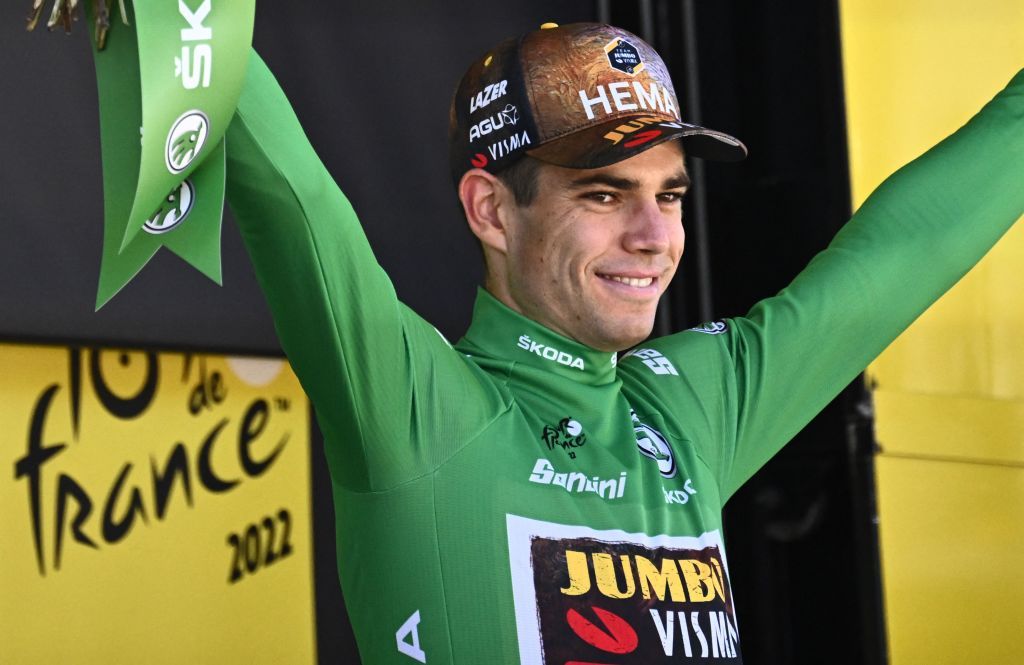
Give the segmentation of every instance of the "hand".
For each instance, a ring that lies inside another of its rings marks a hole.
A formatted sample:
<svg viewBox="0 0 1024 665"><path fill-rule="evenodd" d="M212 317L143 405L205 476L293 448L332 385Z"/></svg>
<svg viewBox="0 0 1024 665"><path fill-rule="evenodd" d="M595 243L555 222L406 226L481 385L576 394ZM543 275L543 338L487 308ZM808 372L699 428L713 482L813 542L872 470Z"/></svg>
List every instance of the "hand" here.
<svg viewBox="0 0 1024 665"><path fill-rule="evenodd" d="M70 34L72 22L77 20L76 11L80 0L54 0L54 4L49 18L47 22L47 28L51 30L59 24L63 26L65 32ZM95 19L95 34L97 49L103 50L110 25L109 15L113 0L93 0ZM34 30L42 13L44 0L32 0L32 5L27 20L27 30ZM119 9L122 21L125 25L129 24L124 0L118 0Z"/></svg>

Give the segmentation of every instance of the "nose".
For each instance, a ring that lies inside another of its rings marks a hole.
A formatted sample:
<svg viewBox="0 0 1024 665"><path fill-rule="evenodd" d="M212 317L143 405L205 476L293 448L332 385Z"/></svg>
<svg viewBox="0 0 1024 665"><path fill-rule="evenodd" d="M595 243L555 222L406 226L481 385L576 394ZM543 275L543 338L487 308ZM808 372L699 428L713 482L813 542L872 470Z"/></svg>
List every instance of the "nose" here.
<svg viewBox="0 0 1024 665"><path fill-rule="evenodd" d="M674 234L682 234L681 221L676 211L670 212L662 209L656 201L638 203L631 212L623 239L624 247L627 251L636 253L655 254L665 253L670 249Z"/></svg>

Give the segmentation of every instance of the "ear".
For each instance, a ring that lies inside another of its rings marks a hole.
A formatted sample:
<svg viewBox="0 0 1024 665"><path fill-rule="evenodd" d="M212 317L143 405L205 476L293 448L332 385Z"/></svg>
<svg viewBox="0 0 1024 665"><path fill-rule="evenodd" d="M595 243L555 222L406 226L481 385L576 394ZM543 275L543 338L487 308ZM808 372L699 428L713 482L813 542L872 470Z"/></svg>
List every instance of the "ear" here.
<svg viewBox="0 0 1024 665"><path fill-rule="evenodd" d="M511 201L510 194L505 187L493 174L477 167L466 172L459 181L458 193L470 228L485 248L489 248L503 254L507 252L507 225L509 217L508 213Z"/></svg>

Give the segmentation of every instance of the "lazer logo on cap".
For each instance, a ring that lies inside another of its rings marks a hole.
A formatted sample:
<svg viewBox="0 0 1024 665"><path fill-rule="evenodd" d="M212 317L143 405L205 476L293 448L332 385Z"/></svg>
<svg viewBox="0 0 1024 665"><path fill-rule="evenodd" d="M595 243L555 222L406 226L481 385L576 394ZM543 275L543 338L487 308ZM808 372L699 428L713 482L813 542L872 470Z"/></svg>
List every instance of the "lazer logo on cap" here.
<svg viewBox="0 0 1024 665"><path fill-rule="evenodd" d="M493 101L505 95L507 90L507 80L503 80L497 83L487 85L481 92L470 98L470 114L487 106Z"/></svg>
<svg viewBox="0 0 1024 665"><path fill-rule="evenodd" d="M635 75L644 69L644 64L637 48L627 41L617 38L610 42L604 47L611 67L615 69L631 75Z"/></svg>
<svg viewBox="0 0 1024 665"><path fill-rule="evenodd" d="M519 115L517 107L511 104L507 104L502 110L472 126L469 132L469 139L471 144L475 140L492 132L497 131L507 126L512 126L516 125L519 119Z"/></svg>

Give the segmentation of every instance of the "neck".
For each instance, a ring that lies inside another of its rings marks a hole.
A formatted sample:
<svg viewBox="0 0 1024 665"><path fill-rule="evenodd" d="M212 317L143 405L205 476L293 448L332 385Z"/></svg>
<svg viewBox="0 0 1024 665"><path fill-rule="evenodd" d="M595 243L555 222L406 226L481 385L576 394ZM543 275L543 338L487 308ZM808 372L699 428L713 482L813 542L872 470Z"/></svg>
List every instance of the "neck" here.
<svg viewBox="0 0 1024 665"><path fill-rule="evenodd" d="M478 292L472 324L465 339L475 353L509 361L541 371L554 373L578 383L601 385L616 380L616 354L595 349L568 338L523 315L482 288Z"/></svg>

